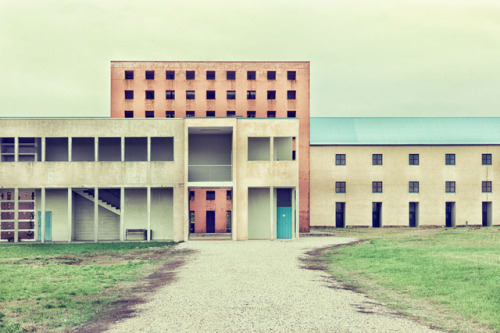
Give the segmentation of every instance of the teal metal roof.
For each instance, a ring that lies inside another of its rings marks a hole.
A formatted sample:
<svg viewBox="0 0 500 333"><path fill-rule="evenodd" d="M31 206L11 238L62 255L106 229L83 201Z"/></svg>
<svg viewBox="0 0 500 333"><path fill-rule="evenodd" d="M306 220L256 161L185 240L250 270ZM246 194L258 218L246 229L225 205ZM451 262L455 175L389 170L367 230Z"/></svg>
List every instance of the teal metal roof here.
<svg viewBox="0 0 500 333"><path fill-rule="evenodd" d="M310 121L310 145L317 145L439 145L450 144L454 145L467 144L500 144L500 117L425 117L379 117L346 118L336 117L312 117Z"/></svg>

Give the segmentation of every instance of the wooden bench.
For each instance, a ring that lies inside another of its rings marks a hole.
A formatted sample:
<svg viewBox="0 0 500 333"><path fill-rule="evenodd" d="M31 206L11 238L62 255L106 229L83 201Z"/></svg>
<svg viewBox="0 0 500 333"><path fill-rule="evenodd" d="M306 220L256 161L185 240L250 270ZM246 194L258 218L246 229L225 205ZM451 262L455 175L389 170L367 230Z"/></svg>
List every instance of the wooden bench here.
<svg viewBox="0 0 500 333"><path fill-rule="evenodd" d="M144 240L147 240L147 229L126 229L126 241L128 238L129 233L142 233L144 236ZM150 230L150 241L152 238L152 230Z"/></svg>

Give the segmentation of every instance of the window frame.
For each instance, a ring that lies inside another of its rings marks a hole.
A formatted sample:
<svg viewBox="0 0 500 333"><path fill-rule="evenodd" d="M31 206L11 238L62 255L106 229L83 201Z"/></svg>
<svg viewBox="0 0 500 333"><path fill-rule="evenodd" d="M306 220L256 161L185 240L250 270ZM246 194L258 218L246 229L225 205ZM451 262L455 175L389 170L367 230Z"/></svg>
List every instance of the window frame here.
<svg viewBox="0 0 500 333"><path fill-rule="evenodd" d="M345 166L346 164L346 154L336 154L335 157L335 165L340 166Z"/></svg>
<svg viewBox="0 0 500 333"><path fill-rule="evenodd" d="M409 154L409 165L419 165L419 154Z"/></svg>
<svg viewBox="0 0 500 333"><path fill-rule="evenodd" d="M124 96L126 100L133 100L134 98L134 90L125 90L124 92Z"/></svg>
<svg viewBox="0 0 500 333"><path fill-rule="evenodd" d="M296 90L287 90L287 100L296 100Z"/></svg>
<svg viewBox="0 0 500 333"><path fill-rule="evenodd" d="M215 199L215 191L209 190L211 191L206 191L206 201L214 201Z"/></svg>
<svg viewBox="0 0 500 333"><path fill-rule="evenodd" d="M409 181L409 193L419 193L419 181Z"/></svg>
<svg viewBox="0 0 500 333"><path fill-rule="evenodd" d="M445 154L445 165L456 165L456 156L453 152L453 154Z"/></svg>
<svg viewBox="0 0 500 333"><path fill-rule="evenodd" d="M482 181L482 193L492 193L492 181Z"/></svg>
<svg viewBox="0 0 500 333"><path fill-rule="evenodd" d="M125 110L124 113L124 118L134 118L134 111L132 110Z"/></svg>
<svg viewBox="0 0 500 333"><path fill-rule="evenodd" d="M195 80L196 78L195 70L186 70L186 80Z"/></svg>
<svg viewBox="0 0 500 333"><path fill-rule="evenodd" d="M256 118L256 111L247 111L247 118Z"/></svg>
<svg viewBox="0 0 500 333"><path fill-rule="evenodd" d="M216 98L216 91L214 90L207 90L206 93L206 99L209 100L215 100Z"/></svg>
<svg viewBox="0 0 500 333"><path fill-rule="evenodd" d="M276 118L276 111L267 111L267 118Z"/></svg>
<svg viewBox="0 0 500 333"><path fill-rule="evenodd" d="M226 80L235 80L236 78L236 71L226 71Z"/></svg>
<svg viewBox="0 0 500 333"><path fill-rule="evenodd" d="M446 181L445 184L445 193L456 193L456 181Z"/></svg>
<svg viewBox="0 0 500 333"><path fill-rule="evenodd" d="M252 81L256 80L256 71L247 71L247 80L251 80Z"/></svg>
<svg viewBox="0 0 500 333"><path fill-rule="evenodd" d="M294 81L296 80L296 71L287 71L287 80Z"/></svg>
<svg viewBox="0 0 500 333"><path fill-rule="evenodd" d="M212 70L207 70L206 73L206 80L215 80L216 78L216 71Z"/></svg>
<svg viewBox="0 0 500 333"><path fill-rule="evenodd" d="M145 99L148 100L154 100L155 98L155 90L145 90Z"/></svg>
<svg viewBox="0 0 500 333"><path fill-rule="evenodd" d="M146 110L145 113L145 118L155 118L155 112L152 110Z"/></svg>
<svg viewBox="0 0 500 333"><path fill-rule="evenodd" d="M195 116L195 111L186 111L186 118L196 117Z"/></svg>
<svg viewBox="0 0 500 333"><path fill-rule="evenodd" d="M132 70L125 70L124 73L125 80L133 80L134 78L134 71Z"/></svg>
<svg viewBox="0 0 500 333"><path fill-rule="evenodd" d="M229 100L235 100L236 98L236 91L234 90L227 90L226 93L226 99Z"/></svg>
<svg viewBox="0 0 500 333"><path fill-rule="evenodd" d="M335 193L339 193L344 194L346 193L346 182L344 181L336 181L335 184Z"/></svg>
<svg viewBox="0 0 500 333"><path fill-rule="evenodd" d="M490 153L484 153L486 154L482 154L482 165L492 165L492 154Z"/></svg>
<svg viewBox="0 0 500 333"><path fill-rule="evenodd" d="M372 181L372 193L383 193L383 182L381 181Z"/></svg>
<svg viewBox="0 0 500 333"><path fill-rule="evenodd" d="M145 79L148 80L154 80L155 78L155 71L153 70L146 70L145 73Z"/></svg>
<svg viewBox="0 0 500 333"><path fill-rule="evenodd" d="M276 71L267 71L267 80L276 80Z"/></svg>
<svg viewBox="0 0 500 333"><path fill-rule="evenodd" d="M166 95L166 100L175 100L175 90L167 90L165 91Z"/></svg>
<svg viewBox="0 0 500 333"><path fill-rule="evenodd" d="M175 80L175 71L171 70L166 70L165 75L166 80Z"/></svg>
<svg viewBox="0 0 500 333"><path fill-rule="evenodd" d="M383 165L383 154L372 154L372 165L377 166L379 165Z"/></svg>
<svg viewBox="0 0 500 333"><path fill-rule="evenodd" d="M195 100L195 90L186 90L186 100Z"/></svg>
<svg viewBox="0 0 500 333"><path fill-rule="evenodd" d="M171 110L167 110L166 112L165 110L165 118L175 118L175 111Z"/></svg>
<svg viewBox="0 0 500 333"><path fill-rule="evenodd" d="M255 100L256 98L256 90L247 90L247 100Z"/></svg>
<svg viewBox="0 0 500 333"><path fill-rule="evenodd" d="M276 98L276 91L274 90L267 90L267 100L275 100Z"/></svg>

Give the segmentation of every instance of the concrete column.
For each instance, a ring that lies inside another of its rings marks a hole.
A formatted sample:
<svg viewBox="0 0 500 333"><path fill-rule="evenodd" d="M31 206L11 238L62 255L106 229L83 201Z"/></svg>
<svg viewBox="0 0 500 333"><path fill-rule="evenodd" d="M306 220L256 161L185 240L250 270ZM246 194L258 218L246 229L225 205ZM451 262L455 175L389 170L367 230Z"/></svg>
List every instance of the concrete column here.
<svg viewBox="0 0 500 333"><path fill-rule="evenodd" d="M18 226L18 222L19 218L18 219L19 208L18 210L19 204L19 190L20 189L16 188L14 190L14 242L18 242L19 241L18 236L18 230L19 230ZM17 137L16 140L17 142ZM17 157L17 152L16 155Z"/></svg>
<svg viewBox="0 0 500 333"><path fill-rule="evenodd" d="M147 138L147 161L150 162L151 160L151 138L149 135Z"/></svg>
<svg viewBox="0 0 500 333"><path fill-rule="evenodd" d="M99 139L98 137L94 137L94 161L98 162L99 150Z"/></svg>
<svg viewBox="0 0 500 333"><path fill-rule="evenodd" d="M271 239L275 239L274 224L274 218L273 218L275 214L274 213L274 187L270 187L269 189L270 193L269 197L270 199L270 219L269 217L270 223L270 237Z"/></svg>
<svg viewBox="0 0 500 333"><path fill-rule="evenodd" d="M125 139L123 136L119 139L121 139L120 143L121 145L121 161L124 162L125 160Z"/></svg>
<svg viewBox="0 0 500 333"><path fill-rule="evenodd" d="M274 137L270 137L270 161L274 161Z"/></svg>
<svg viewBox="0 0 500 333"><path fill-rule="evenodd" d="M67 191L68 191L67 195L68 205L67 217L68 221L68 243L72 242L73 230L73 202L72 198L73 198L72 192L72 188L68 187Z"/></svg>
<svg viewBox="0 0 500 333"><path fill-rule="evenodd" d="M46 161L46 139L45 137L41 137L40 139L41 143L41 161L44 162Z"/></svg>
<svg viewBox="0 0 500 333"><path fill-rule="evenodd" d="M19 161L19 139L20 138L16 137L14 139L14 161L17 162Z"/></svg>
<svg viewBox="0 0 500 333"><path fill-rule="evenodd" d="M98 240L98 212L99 208L98 201L99 191L98 187L95 187L94 190L94 242L97 242Z"/></svg>
<svg viewBox="0 0 500 333"><path fill-rule="evenodd" d="M120 189L120 241L124 241L124 236L125 232L124 225L125 203L125 188L122 186Z"/></svg>
<svg viewBox="0 0 500 333"><path fill-rule="evenodd" d="M72 137L68 137L68 161L71 162L72 160Z"/></svg>
<svg viewBox="0 0 500 333"><path fill-rule="evenodd" d="M44 243L45 239L45 214L46 194L46 190L45 188L41 188L41 210L40 215L41 213L40 224L40 234L41 232L40 238L42 243Z"/></svg>
<svg viewBox="0 0 500 333"><path fill-rule="evenodd" d="M149 186L147 186L147 241L151 241L151 237L150 233L151 227L151 187Z"/></svg>
<svg viewBox="0 0 500 333"><path fill-rule="evenodd" d="M233 181L232 195L232 199L231 208L232 208L231 215L231 236L233 241L237 240L237 222L236 224L237 219L236 215L237 211L236 206L237 208L237 196L238 198L237 191L236 183L237 182Z"/></svg>

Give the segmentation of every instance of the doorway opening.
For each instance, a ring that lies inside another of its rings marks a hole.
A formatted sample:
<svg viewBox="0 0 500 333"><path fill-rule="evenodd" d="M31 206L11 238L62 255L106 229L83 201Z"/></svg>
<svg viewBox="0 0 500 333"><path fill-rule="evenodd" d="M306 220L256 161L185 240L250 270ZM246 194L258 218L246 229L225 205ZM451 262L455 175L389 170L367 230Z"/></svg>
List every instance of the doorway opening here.
<svg viewBox="0 0 500 333"><path fill-rule="evenodd" d="M482 225L483 227L487 227L492 226L492 202L482 202Z"/></svg>
<svg viewBox="0 0 500 333"><path fill-rule="evenodd" d="M232 239L232 188L189 188L189 239Z"/></svg>
<svg viewBox="0 0 500 333"><path fill-rule="evenodd" d="M409 226L412 227L418 227L419 225L419 203L417 202L410 202L409 205Z"/></svg>
<svg viewBox="0 0 500 333"><path fill-rule="evenodd" d="M446 215L445 226L448 227L455 227L455 202L446 202Z"/></svg>
<svg viewBox="0 0 500 333"><path fill-rule="evenodd" d="M380 228L382 225L382 203L380 202L373 202L372 205L372 227L375 228Z"/></svg>
<svg viewBox="0 0 500 333"><path fill-rule="evenodd" d="M337 202L336 205L335 225L336 228L344 228L345 226L345 202Z"/></svg>

